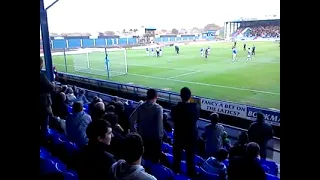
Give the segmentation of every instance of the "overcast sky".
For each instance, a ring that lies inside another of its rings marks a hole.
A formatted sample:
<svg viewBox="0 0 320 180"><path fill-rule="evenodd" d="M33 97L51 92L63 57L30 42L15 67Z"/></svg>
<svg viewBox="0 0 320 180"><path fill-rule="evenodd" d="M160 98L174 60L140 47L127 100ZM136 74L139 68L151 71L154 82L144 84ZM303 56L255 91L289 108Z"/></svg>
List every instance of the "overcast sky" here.
<svg viewBox="0 0 320 180"><path fill-rule="evenodd" d="M241 17L256 17L266 15L280 14L280 0L222 0L218 1L212 0L162 0L158 1L142 0L61 0L48 10L49 31L58 33L65 32L94 32L110 30L120 30L124 28L128 29L133 28L138 28L141 26L151 26L160 29L203 27L209 23L215 23L222 26L224 22L238 19ZM47 6L55 0L44 0Z"/></svg>

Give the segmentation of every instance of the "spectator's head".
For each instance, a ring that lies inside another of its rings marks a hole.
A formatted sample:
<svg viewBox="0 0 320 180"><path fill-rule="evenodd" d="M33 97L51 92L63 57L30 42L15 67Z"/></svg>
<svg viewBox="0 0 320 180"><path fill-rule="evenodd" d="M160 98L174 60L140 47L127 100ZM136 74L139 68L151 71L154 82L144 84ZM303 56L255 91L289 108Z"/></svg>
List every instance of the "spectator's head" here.
<svg viewBox="0 0 320 180"><path fill-rule="evenodd" d="M67 85L63 85L61 89L61 92L67 93L66 92L68 88L68 86Z"/></svg>
<svg viewBox="0 0 320 180"><path fill-rule="evenodd" d="M158 94L156 90L154 89L148 89L147 94L147 99L148 101L152 101L155 102L157 100L158 96Z"/></svg>
<svg viewBox="0 0 320 180"><path fill-rule="evenodd" d="M84 89L80 89L79 91L79 95L84 95L85 94L85 90Z"/></svg>
<svg viewBox="0 0 320 180"><path fill-rule="evenodd" d="M59 101L61 102L65 102L66 100L66 96L64 92L60 92L58 98Z"/></svg>
<svg viewBox="0 0 320 180"><path fill-rule="evenodd" d="M244 131L240 133L239 138L239 143L242 144L247 144L248 142L248 136L247 132L244 132Z"/></svg>
<svg viewBox="0 0 320 180"><path fill-rule="evenodd" d="M93 102L94 104L98 102L99 97L98 96L94 96L92 100L92 104Z"/></svg>
<svg viewBox="0 0 320 180"><path fill-rule="evenodd" d="M66 94L73 94L73 89L71 87L67 87L69 88L67 89Z"/></svg>
<svg viewBox="0 0 320 180"><path fill-rule="evenodd" d="M222 136L223 139L226 139L228 136L227 132L225 131L223 131Z"/></svg>
<svg viewBox="0 0 320 180"><path fill-rule="evenodd" d="M92 121L88 126L86 130L86 133L89 140L89 143L101 143L106 145L110 145L112 137L113 137L112 130L110 123L104 120L98 120L96 121Z"/></svg>
<svg viewBox="0 0 320 180"><path fill-rule="evenodd" d="M264 114L262 112L258 112L257 114L257 118L256 121L259 122L264 122Z"/></svg>
<svg viewBox="0 0 320 180"><path fill-rule="evenodd" d="M99 102L96 103L95 106L94 106L96 110L105 111L105 104L104 103L99 101Z"/></svg>
<svg viewBox="0 0 320 180"><path fill-rule="evenodd" d="M228 157L228 151L227 150L222 148L223 149L221 149L217 152L216 159L221 162L227 159Z"/></svg>
<svg viewBox="0 0 320 180"><path fill-rule="evenodd" d="M43 60L40 56L40 71L43 67Z"/></svg>
<svg viewBox="0 0 320 180"><path fill-rule="evenodd" d="M73 113L77 113L82 112L83 108L83 106L81 102L74 102L72 107L72 111Z"/></svg>
<svg viewBox="0 0 320 180"><path fill-rule="evenodd" d="M141 158L144 152L144 150L143 141L140 135L136 133L130 133L126 135L123 141L123 151L124 149L123 155L123 159L129 164L137 164L135 165L141 164Z"/></svg>
<svg viewBox="0 0 320 180"><path fill-rule="evenodd" d="M168 113L163 113L163 121L166 122L167 121L169 117L168 118Z"/></svg>
<svg viewBox="0 0 320 180"><path fill-rule="evenodd" d="M104 115L104 119L108 121L111 125L113 127L115 127L118 123L118 116L114 113L107 113Z"/></svg>
<svg viewBox="0 0 320 180"><path fill-rule="evenodd" d="M247 144L246 151L246 156L250 158L257 158L259 156L260 152L260 148L258 144L254 142L251 142Z"/></svg>
<svg viewBox="0 0 320 180"><path fill-rule="evenodd" d="M118 113L122 113L123 112L125 108L123 103L121 101L117 101L117 103L116 101L114 105L115 109L115 112Z"/></svg>
<svg viewBox="0 0 320 180"><path fill-rule="evenodd" d="M180 91L180 96L183 102L189 102L189 101L191 97L191 90L187 87L183 87Z"/></svg>
<svg viewBox="0 0 320 180"><path fill-rule="evenodd" d="M216 113L212 113L209 118L212 124L217 124L218 123L220 119L218 114Z"/></svg>
<svg viewBox="0 0 320 180"><path fill-rule="evenodd" d="M113 105L108 105L106 109L106 112L113 112L114 114L115 110L115 106Z"/></svg>

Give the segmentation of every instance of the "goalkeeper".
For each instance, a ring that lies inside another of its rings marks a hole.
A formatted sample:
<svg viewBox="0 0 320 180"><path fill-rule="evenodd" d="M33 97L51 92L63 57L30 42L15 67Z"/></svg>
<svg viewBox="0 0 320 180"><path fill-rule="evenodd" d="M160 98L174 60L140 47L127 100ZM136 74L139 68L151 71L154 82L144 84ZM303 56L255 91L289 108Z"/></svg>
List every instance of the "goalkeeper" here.
<svg viewBox="0 0 320 180"><path fill-rule="evenodd" d="M109 79L110 75L110 61L108 57L108 54L106 54L105 60L106 70L108 74L107 73Z"/></svg>

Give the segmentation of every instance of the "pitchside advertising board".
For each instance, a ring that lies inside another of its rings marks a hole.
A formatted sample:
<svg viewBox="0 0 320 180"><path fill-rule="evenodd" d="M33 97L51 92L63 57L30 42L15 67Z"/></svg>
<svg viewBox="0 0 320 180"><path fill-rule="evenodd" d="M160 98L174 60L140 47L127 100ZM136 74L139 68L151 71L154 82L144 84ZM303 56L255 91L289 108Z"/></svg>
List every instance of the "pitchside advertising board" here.
<svg viewBox="0 0 320 180"><path fill-rule="evenodd" d="M221 101L210 99L201 98L201 109L207 111L215 112L223 114L255 121L258 112L262 112L265 116L265 121L270 123L271 124L276 126L280 126L280 111L275 110L271 110L240 104L233 103L224 101Z"/></svg>

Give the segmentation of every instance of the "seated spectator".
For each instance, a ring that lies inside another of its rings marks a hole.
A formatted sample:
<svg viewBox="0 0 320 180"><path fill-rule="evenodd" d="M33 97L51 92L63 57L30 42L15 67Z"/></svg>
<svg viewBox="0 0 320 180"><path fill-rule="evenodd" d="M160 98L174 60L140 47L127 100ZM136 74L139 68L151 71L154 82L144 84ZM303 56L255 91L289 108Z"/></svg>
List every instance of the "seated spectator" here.
<svg viewBox="0 0 320 180"><path fill-rule="evenodd" d="M71 89L73 88L68 88L66 92L66 103L69 105L71 105L77 100L75 95L74 94L73 90Z"/></svg>
<svg viewBox="0 0 320 180"><path fill-rule="evenodd" d="M87 99L85 95L85 90L81 89L80 91L79 89L79 94L77 96L77 101L82 102L84 104L89 104L90 103Z"/></svg>
<svg viewBox="0 0 320 180"><path fill-rule="evenodd" d="M169 116L168 113L163 113L163 123L164 129L166 132L170 132L171 133L173 129L172 126L168 121Z"/></svg>
<svg viewBox="0 0 320 180"><path fill-rule="evenodd" d="M97 102L93 107L91 115L93 121L103 118L105 114L105 104L102 102Z"/></svg>
<svg viewBox="0 0 320 180"><path fill-rule="evenodd" d="M105 107L108 107L106 109L106 113L115 113L115 106L110 104L109 105Z"/></svg>
<svg viewBox="0 0 320 180"><path fill-rule="evenodd" d="M228 140L228 135L226 131L224 131L222 135L223 147L224 148L225 148L228 152L231 147L231 143L229 139Z"/></svg>
<svg viewBox="0 0 320 180"><path fill-rule="evenodd" d="M80 152L76 159L77 163L76 169L78 173L80 180L108 180L108 173L112 164L116 162L115 157L110 153L105 150L107 145L110 145L112 137L113 137L112 130L110 123L104 120L100 120L98 121L94 121L90 123L86 131L87 135L89 139L88 145L83 148Z"/></svg>
<svg viewBox="0 0 320 180"><path fill-rule="evenodd" d="M96 103L101 102L102 102L102 99L97 96L94 96L92 101L93 102L89 103L88 108L89 115L91 115L92 117L93 110Z"/></svg>
<svg viewBox="0 0 320 180"><path fill-rule="evenodd" d="M127 135L126 136L123 143L123 159L120 160L112 165L110 172L109 180L130 180L128 179L135 180L157 180L155 177L147 173L144 168L141 164L142 156L144 151L143 142L141 136L135 133L131 133Z"/></svg>
<svg viewBox="0 0 320 180"><path fill-rule="evenodd" d="M228 168L227 167L228 180L266 180L266 176L265 172L258 159L260 149L258 144L253 142L251 142L247 144L245 156L241 157L237 156L230 160Z"/></svg>
<svg viewBox="0 0 320 180"><path fill-rule="evenodd" d="M227 178L227 169L224 163L222 162L228 158L228 151L225 149L220 149L217 153L216 158L214 157L210 157L205 161L201 167L207 172L213 174L219 175L220 179L221 180L226 180Z"/></svg>
<svg viewBox="0 0 320 180"><path fill-rule="evenodd" d="M90 115L86 114L83 110L83 107L81 103L79 102L75 102L73 105L72 112L73 110L72 114L69 115L66 121L66 130L69 140L75 143L80 147L84 146L86 145L88 141L86 133L86 130L90 122L92 121Z"/></svg>
<svg viewBox="0 0 320 180"><path fill-rule="evenodd" d="M114 107L115 105L115 113L116 113L118 117L119 125L123 128L124 132L124 134L127 134L129 129L130 129L129 119L129 115L126 113L124 104L122 102L118 101L116 101Z"/></svg>
<svg viewBox="0 0 320 180"><path fill-rule="evenodd" d="M66 120L66 119L68 116L69 115L68 108L67 104L65 103L66 99L66 97L65 93L61 92L56 96L55 95L55 100L53 102L52 106L52 110L54 115L61 118L62 119Z"/></svg>
<svg viewBox="0 0 320 180"><path fill-rule="evenodd" d="M248 142L248 136L246 132L241 132L239 136L239 138L238 142L236 142L232 148L230 148L229 154L229 158L230 160L235 157L238 156L244 156L246 151L246 146Z"/></svg>
<svg viewBox="0 0 320 180"><path fill-rule="evenodd" d="M121 147L124 137L124 132L122 128L118 123L118 118L116 114L112 113L108 113L104 116L104 120L108 121L111 125L113 131L113 135L112 142L107 148L108 152L112 153L115 156L119 158L121 158Z"/></svg>

